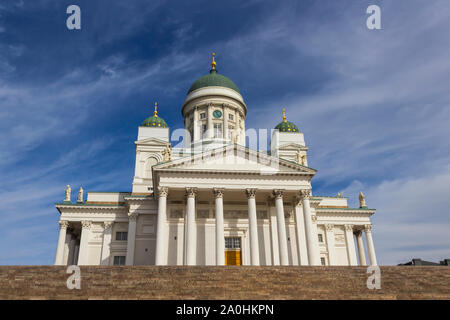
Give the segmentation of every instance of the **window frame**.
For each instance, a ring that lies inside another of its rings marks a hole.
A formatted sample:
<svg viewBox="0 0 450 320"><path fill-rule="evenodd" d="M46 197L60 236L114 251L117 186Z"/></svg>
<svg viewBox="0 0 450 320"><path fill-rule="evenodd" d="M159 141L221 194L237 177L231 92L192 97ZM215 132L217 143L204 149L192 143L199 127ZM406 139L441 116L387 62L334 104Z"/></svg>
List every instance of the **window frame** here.
<svg viewBox="0 0 450 320"><path fill-rule="evenodd" d="M116 231L115 236L115 241L127 241L128 236L128 232L126 231ZM119 236L120 234L120 238Z"/></svg>
<svg viewBox="0 0 450 320"><path fill-rule="evenodd" d="M122 255L115 255L113 258L113 265L116 266L121 266L126 264L126 256ZM117 260L118 263L116 263L116 258Z"/></svg>

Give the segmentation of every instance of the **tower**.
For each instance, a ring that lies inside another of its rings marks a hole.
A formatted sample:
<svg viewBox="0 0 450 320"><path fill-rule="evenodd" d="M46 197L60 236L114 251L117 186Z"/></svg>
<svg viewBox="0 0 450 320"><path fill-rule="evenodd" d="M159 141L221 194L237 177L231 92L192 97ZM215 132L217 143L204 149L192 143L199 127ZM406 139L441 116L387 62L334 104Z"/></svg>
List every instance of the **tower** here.
<svg viewBox="0 0 450 320"><path fill-rule="evenodd" d="M304 134L299 130L297 125L287 120L285 107L282 111L282 120L274 129L271 140L271 155L299 163L300 165L308 166L307 161L307 151L308 149L305 144L304 138Z"/></svg>
<svg viewBox="0 0 450 320"><path fill-rule="evenodd" d="M138 130L138 138L135 143L136 147L136 153L135 174L133 180L133 184L132 193L149 193L153 192L152 166L166 160L171 148L169 132L169 128L164 119L158 116L157 103L156 101L153 115L144 120Z"/></svg>

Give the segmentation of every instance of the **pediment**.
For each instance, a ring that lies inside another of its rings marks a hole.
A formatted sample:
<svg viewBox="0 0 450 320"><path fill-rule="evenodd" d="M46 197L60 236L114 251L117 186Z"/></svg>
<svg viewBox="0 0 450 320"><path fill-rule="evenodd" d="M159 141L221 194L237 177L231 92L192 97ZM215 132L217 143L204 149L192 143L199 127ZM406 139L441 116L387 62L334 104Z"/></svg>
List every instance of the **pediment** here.
<svg viewBox="0 0 450 320"><path fill-rule="evenodd" d="M304 150L308 150L308 147L295 143L289 143L282 145L277 148L280 150L288 150L297 149Z"/></svg>
<svg viewBox="0 0 450 320"><path fill-rule="evenodd" d="M152 168L156 171L180 171L203 172L214 173L218 172L229 173L277 174L314 175L317 171L294 162L270 156L263 152L248 149L239 145L232 145L204 152L200 154L182 158L156 165Z"/></svg>
<svg viewBox="0 0 450 320"><path fill-rule="evenodd" d="M165 146L163 147L170 145L170 143L166 141L156 138L146 138L148 139L144 139L136 141L135 142L136 145L157 146Z"/></svg>

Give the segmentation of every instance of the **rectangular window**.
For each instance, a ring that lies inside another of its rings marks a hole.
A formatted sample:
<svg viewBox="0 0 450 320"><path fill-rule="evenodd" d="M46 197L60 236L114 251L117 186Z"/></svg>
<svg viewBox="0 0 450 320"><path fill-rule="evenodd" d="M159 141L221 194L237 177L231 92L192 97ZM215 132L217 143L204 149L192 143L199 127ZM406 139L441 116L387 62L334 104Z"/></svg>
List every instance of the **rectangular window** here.
<svg viewBox="0 0 450 320"><path fill-rule="evenodd" d="M225 248L228 249L241 249L241 238L239 237L226 237L225 240Z"/></svg>
<svg viewBox="0 0 450 320"><path fill-rule="evenodd" d="M222 138L222 124L218 123L215 123L214 126L214 138Z"/></svg>
<svg viewBox="0 0 450 320"><path fill-rule="evenodd" d="M234 120L234 115L232 114L228 114L228 119L232 121Z"/></svg>
<svg viewBox="0 0 450 320"><path fill-rule="evenodd" d="M117 266L121 265L125 265L126 256L114 256L114 258L113 265Z"/></svg>
<svg viewBox="0 0 450 320"><path fill-rule="evenodd" d="M125 232L116 232L116 236L115 240L120 241L126 241L127 239L127 234L129 233Z"/></svg>
<svg viewBox="0 0 450 320"><path fill-rule="evenodd" d="M318 238L319 242L321 242L322 244L323 240L323 235L322 234L318 234Z"/></svg>
<svg viewBox="0 0 450 320"><path fill-rule="evenodd" d="M326 265L326 262L324 257L322 257L320 258L321 262L321 265L324 266Z"/></svg>
<svg viewBox="0 0 450 320"><path fill-rule="evenodd" d="M200 119L205 119L206 117L206 113L200 113Z"/></svg>

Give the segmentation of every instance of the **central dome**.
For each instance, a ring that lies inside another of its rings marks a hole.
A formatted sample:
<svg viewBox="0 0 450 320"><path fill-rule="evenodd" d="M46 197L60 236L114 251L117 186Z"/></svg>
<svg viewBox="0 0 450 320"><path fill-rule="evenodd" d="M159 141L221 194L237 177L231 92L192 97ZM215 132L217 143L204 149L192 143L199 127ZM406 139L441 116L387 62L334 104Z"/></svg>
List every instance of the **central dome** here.
<svg viewBox="0 0 450 320"><path fill-rule="evenodd" d="M188 94L197 89L207 87L213 86L217 86L229 88L239 93L240 95L240 92L238 88L232 80L227 77L220 74L215 69L211 69L209 74L203 76L196 80L191 86L188 92Z"/></svg>

